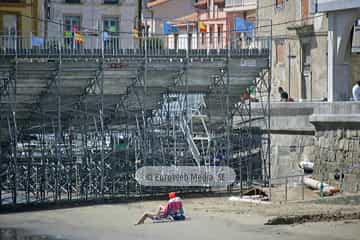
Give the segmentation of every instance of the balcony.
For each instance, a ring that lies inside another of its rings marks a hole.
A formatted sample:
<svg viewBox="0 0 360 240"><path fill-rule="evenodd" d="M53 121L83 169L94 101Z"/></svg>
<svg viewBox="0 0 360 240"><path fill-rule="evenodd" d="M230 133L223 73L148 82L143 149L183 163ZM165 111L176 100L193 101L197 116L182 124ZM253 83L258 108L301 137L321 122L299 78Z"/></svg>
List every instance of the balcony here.
<svg viewBox="0 0 360 240"><path fill-rule="evenodd" d="M256 10L257 5L257 1L255 0L225 0L225 11L230 12L235 12L252 10Z"/></svg>
<svg viewBox="0 0 360 240"><path fill-rule="evenodd" d="M358 0L345 0L347 1L341 0L311 0L311 3L316 6L317 6L317 12L321 12L338 11L347 9L358 8L360 7L360 1Z"/></svg>

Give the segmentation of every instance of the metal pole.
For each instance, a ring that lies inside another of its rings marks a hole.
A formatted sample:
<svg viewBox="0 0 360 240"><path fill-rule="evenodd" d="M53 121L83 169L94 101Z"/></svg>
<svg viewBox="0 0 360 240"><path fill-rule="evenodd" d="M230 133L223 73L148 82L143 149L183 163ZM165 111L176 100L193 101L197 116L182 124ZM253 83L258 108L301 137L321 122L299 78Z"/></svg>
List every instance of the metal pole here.
<svg viewBox="0 0 360 240"><path fill-rule="evenodd" d="M271 177L271 136L270 132L271 124L271 99L272 71L272 51L273 31L273 23L271 18L270 21L270 34L269 53L269 68L268 87L268 95L267 99L268 103L268 116L267 123L268 127L267 131L268 131L267 135L268 139L267 153L268 163L268 178L270 181Z"/></svg>
<svg viewBox="0 0 360 240"><path fill-rule="evenodd" d="M230 95L229 97L230 91L230 71L229 64L231 56L230 51L230 38L231 37L229 37L228 43L228 50L226 62L226 134L227 146L226 150L227 160L227 166L229 166L230 162L230 128L233 127L229 124L231 123L230 118ZM229 35L230 36L230 30L229 32Z"/></svg>
<svg viewBox="0 0 360 240"><path fill-rule="evenodd" d="M104 196L104 187L105 169L104 150L105 141L104 126L104 76L105 75L101 74L100 91L100 98L101 102L100 109L101 137L101 150L100 148L101 154L101 174L100 185L102 199ZM103 67L102 64L104 63L101 63L101 72Z"/></svg>
<svg viewBox="0 0 360 240"><path fill-rule="evenodd" d="M302 200L305 200L305 188L304 179L304 175L301 176L302 190Z"/></svg>
<svg viewBox="0 0 360 240"><path fill-rule="evenodd" d="M142 39L141 36L142 36L141 32L142 22L141 24L142 20L141 21L142 17L142 0L137 0L138 6L137 5L138 14L137 12L138 18L137 26L139 41L139 47L141 50L142 46L142 41L141 43Z"/></svg>
<svg viewBox="0 0 360 240"><path fill-rule="evenodd" d="M287 202L288 198L288 178L286 175L285 180L285 202Z"/></svg>
<svg viewBox="0 0 360 240"><path fill-rule="evenodd" d="M62 114L61 101L62 103L61 94L61 81L58 77L58 79L56 79L57 89L57 138L56 136L57 153L56 160L57 158L56 169L56 173L55 194L55 199L57 200L61 200L60 177L59 171L61 170L61 154L59 145L63 141L61 140L62 136L62 122L61 117L62 119ZM59 72L61 71L61 67L62 61L60 55L59 56Z"/></svg>
<svg viewBox="0 0 360 240"><path fill-rule="evenodd" d="M2 168L1 170L2 162L2 150L1 135L0 136L0 176L2 175ZM2 177L0 177L0 206L1 208L2 202ZM2 122L2 113L0 113L0 122ZM2 130L0 128L0 134Z"/></svg>
<svg viewBox="0 0 360 240"><path fill-rule="evenodd" d="M48 22L50 17L49 6L49 0L44 0L44 11L45 15L44 28L44 45L45 49L47 47L48 31Z"/></svg>
<svg viewBox="0 0 360 240"><path fill-rule="evenodd" d="M145 35L143 39L144 39L144 57L145 55L144 64L144 93L146 96L147 90L147 79L148 63L148 44L147 27L147 22L145 19Z"/></svg>
<svg viewBox="0 0 360 240"><path fill-rule="evenodd" d="M291 96L291 46L289 41L288 46L288 52L289 50L288 59L288 95Z"/></svg>

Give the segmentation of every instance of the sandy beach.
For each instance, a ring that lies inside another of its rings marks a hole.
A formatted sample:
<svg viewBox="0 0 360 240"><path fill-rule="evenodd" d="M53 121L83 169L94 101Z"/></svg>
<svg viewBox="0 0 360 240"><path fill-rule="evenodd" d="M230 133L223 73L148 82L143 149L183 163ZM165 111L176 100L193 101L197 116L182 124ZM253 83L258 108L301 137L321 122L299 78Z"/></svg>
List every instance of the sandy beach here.
<svg viewBox="0 0 360 240"><path fill-rule="evenodd" d="M57 239L81 240L140 239L169 240L200 239L260 239L316 239L323 240L348 239L357 239L360 234L360 220L330 222L310 223L291 225L269 226L263 224L273 216L281 216L311 213L345 212L360 211L360 206L355 205L300 203L276 204L257 204L234 202L229 201L227 197L220 198L206 198L184 199L186 214L189 218L183 222L161 223L154 223L147 221L144 225L134 226L134 224L144 211L152 210L165 202L161 201L150 201L125 204L102 205L46 211L31 212L0 215L0 228L9 228L25 229L33 234L42 235L49 235Z"/></svg>

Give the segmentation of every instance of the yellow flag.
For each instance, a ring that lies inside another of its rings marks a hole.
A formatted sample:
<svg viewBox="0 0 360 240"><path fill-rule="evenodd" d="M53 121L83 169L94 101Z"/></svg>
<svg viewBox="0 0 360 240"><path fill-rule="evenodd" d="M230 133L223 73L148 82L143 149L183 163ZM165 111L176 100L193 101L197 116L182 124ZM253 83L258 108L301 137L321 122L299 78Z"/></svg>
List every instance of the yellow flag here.
<svg viewBox="0 0 360 240"><path fill-rule="evenodd" d="M206 24L204 22L200 21L199 24L199 31L202 33L206 33L207 29Z"/></svg>
<svg viewBox="0 0 360 240"><path fill-rule="evenodd" d="M75 42L82 44L84 42L84 38L79 32L75 32L74 35Z"/></svg>
<svg viewBox="0 0 360 240"><path fill-rule="evenodd" d="M133 31L133 35L136 39L137 38L139 37L139 33L138 29L134 28Z"/></svg>

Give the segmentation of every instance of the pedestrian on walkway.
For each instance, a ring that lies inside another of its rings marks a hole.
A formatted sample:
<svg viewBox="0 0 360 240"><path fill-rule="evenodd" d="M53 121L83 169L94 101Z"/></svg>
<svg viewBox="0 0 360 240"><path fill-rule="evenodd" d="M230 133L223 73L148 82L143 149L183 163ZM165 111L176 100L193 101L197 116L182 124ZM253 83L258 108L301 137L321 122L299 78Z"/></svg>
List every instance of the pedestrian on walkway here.
<svg viewBox="0 0 360 240"><path fill-rule="evenodd" d="M284 90L281 86L280 88L279 86L278 91L280 95L280 101L285 102L287 102L289 100L289 96L287 92L285 91Z"/></svg>
<svg viewBox="0 0 360 240"><path fill-rule="evenodd" d="M352 91L353 95L353 99L356 101L360 101L360 81L357 81L357 82L353 87Z"/></svg>

